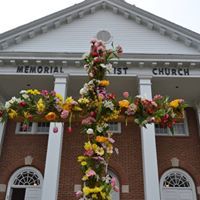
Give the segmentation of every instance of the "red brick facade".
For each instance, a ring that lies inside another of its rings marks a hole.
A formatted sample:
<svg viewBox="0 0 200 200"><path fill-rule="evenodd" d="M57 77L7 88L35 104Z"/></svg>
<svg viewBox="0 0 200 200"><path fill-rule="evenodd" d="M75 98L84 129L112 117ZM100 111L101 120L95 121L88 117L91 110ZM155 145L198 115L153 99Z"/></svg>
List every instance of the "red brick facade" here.
<svg viewBox="0 0 200 200"><path fill-rule="evenodd" d="M121 200L140 200L144 199L142 164L140 129L134 124L129 123L127 127L123 122L122 125L122 134L115 134L116 145L119 149L119 155L114 155L110 162L110 169L118 175L121 185L129 185L129 193L120 193ZM159 173L160 176L168 169L172 168L171 160L174 156L180 160L180 168L184 170L190 174L194 181L196 186L200 186L200 145L197 120L196 119L196 113L194 109L190 108L187 112L188 127L190 135L182 137L180 136L156 136ZM48 137L47 135L15 135L15 122L9 122L7 126L2 152L0 159L0 184L6 184L7 186L10 177L17 169L25 165L24 159L27 155L31 155L33 158L32 166L40 170L43 175L44 171ZM74 191L74 184L81 184L81 174L77 160L77 156L81 154L84 140L84 136L80 134L78 122L73 124L74 130L71 134L65 132L64 137L63 144L62 159L60 177L59 193L58 198L60 200L75 200ZM5 193L0 193L0 200L5 200Z"/></svg>

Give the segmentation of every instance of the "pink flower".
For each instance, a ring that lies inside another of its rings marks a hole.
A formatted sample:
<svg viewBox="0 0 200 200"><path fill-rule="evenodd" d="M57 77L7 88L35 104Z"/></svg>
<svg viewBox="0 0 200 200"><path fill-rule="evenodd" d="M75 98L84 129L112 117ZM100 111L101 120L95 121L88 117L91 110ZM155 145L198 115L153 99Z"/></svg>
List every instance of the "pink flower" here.
<svg viewBox="0 0 200 200"><path fill-rule="evenodd" d="M113 188L116 184L116 180L115 177L112 177L111 181L111 185Z"/></svg>
<svg viewBox="0 0 200 200"><path fill-rule="evenodd" d="M64 119L66 119L68 117L69 113L69 111L65 110L63 110L61 114L61 118Z"/></svg>
<svg viewBox="0 0 200 200"><path fill-rule="evenodd" d="M127 91L123 93L123 97L127 99L129 97L129 93Z"/></svg>
<svg viewBox="0 0 200 200"><path fill-rule="evenodd" d="M95 176L96 174L96 172L95 171L90 169L86 174L88 177Z"/></svg>
<svg viewBox="0 0 200 200"><path fill-rule="evenodd" d="M43 96L47 96L48 95L48 91L46 90L42 90L41 93Z"/></svg>
<svg viewBox="0 0 200 200"><path fill-rule="evenodd" d="M22 130L25 131L29 130L28 129L28 125L27 124L23 124L22 126Z"/></svg>
<svg viewBox="0 0 200 200"><path fill-rule="evenodd" d="M77 191L76 193L76 197L79 198L83 195L83 192L81 191Z"/></svg>
<svg viewBox="0 0 200 200"><path fill-rule="evenodd" d="M116 186L114 187L113 188L113 189L115 192L119 192L119 188Z"/></svg>
<svg viewBox="0 0 200 200"><path fill-rule="evenodd" d="M93 150L88 150L84 152L84 155L91 157L94 153Z"/></svg>
<svg viewBox="0 0 200 200"><path fill-rule="evenodd" d="M108 138L108 141L112 143L114 143L116 141L112 138Z"/></svg>
<svg viewBox="0 0 200 200"><path fill-rule="evenodd" d="M53 129L53 133L57 133L58 131L58 127L54 127Z"/></svg>
<svg viewBox="0 0 200 200"><path fill-rule="evenodd" d="M118 54L122 54L123 52L123 51L122 47L118 45L116 48L116 50Z"/></svg>

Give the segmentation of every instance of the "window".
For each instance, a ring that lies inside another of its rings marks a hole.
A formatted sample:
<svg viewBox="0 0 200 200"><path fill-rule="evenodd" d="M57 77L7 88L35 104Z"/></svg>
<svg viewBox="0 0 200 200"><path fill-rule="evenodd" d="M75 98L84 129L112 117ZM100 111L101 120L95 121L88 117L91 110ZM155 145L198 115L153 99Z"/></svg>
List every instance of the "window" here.
<svg viewBox="0 0 200 200"><path fill-rule="evenodd" d="M48 134L49 132L50 123L48 122L40 122L36 123L34 122L30 122L27 127L24 127L24 125L22 121L21 123L17 123L16 128L16 134L23 134L27 133L32 134Z"/></svg>
<svg viewBox="0 0 200 200"><path fill-rule="evenodd" d="M174 135L179 136L185 136L189 135L187 123L187 121L186 117L182 120L181 120L174 125L173 124ZM169 128L160 126L161 125L155 124L155 129L156 135L165 136L172 135L172 134Z"/></svg>
<svg viewBox="0 0 200 200"><path fill-rule="evenodd" d="M11 177L8 184L6 196L6 199L13 200L24 200L31 199L40 200L41 198L41 192L43 180L42 174L36 169L32 167L24 167L22 168L17 170Z"/></svg>
<svg viewBox="0 0 200 200"><path fill-rule="evenodd" d="M186 199L189 200L194 200L198 199L196 197L195 185L194 182L191 177L188 173L180 169L176 168L166 171L161 177L160 184L161 200L173 199L180 200Z"/></svg>
<svg viewBox="0 0 200 200"><path fill-rule="evenodd" d="M111 122L107 125L109 125L109 131L111 131L113 133L121 133L121 123L119 122Z"/></svg>

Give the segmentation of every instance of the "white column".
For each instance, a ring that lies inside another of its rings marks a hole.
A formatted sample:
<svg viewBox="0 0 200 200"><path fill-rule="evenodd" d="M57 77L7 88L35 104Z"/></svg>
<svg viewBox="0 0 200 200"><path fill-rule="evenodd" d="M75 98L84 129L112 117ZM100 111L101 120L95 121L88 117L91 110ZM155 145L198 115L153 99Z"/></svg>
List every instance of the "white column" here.
<svg viewBox="0 0 200 200"><path fill-rule="evenodd" d="M43 186L42 191L42 200L55 200L57 199L59 183L60 168L61 160L62 147L63 135L64 123L56 123L57 128L58 126L58 131L57 133L53 133L53 129L55 125L55 123L51 123L50 126L48 141L47 153L46 160L44 178ZM56 76L55 79L55 83L54 90L65 98L66 96L67 78L62 76Z"/></svg>
<svg viewBox="0 0 200 200"><path fill-rule="evenodd" d="M144 184L145 200L160 200L159 185L158 169L157 160L156 144L155 137L155 128L153 124L151 125L147 125L147 128L141 128L142 151L143 167L143 176ZM139 77L139 87L140 95L146 97L144 98L152 99L151 83L151 79L148 77Z"/></svg>

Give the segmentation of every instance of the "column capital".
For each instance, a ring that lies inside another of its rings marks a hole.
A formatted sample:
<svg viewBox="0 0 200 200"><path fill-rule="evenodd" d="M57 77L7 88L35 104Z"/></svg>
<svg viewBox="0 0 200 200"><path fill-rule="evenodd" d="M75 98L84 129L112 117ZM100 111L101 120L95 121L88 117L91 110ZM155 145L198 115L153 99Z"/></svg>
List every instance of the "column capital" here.
<svg viewBox="0 0 200 200"><path fill-rule="evenodd" d="M55 75L54 76L55 81L54 79L55 84L62 84L63 82L63 84L67 83L67 82L69 78L69 74L57 74Z"/></svg>
<svg viewBox="0 0 200 200"><path fill-rule="evenodd" d="M139 85L150 85L153 83L151 82L152 76L147 76L141 75L143 76L138 76L138 81Z"/></svg>

